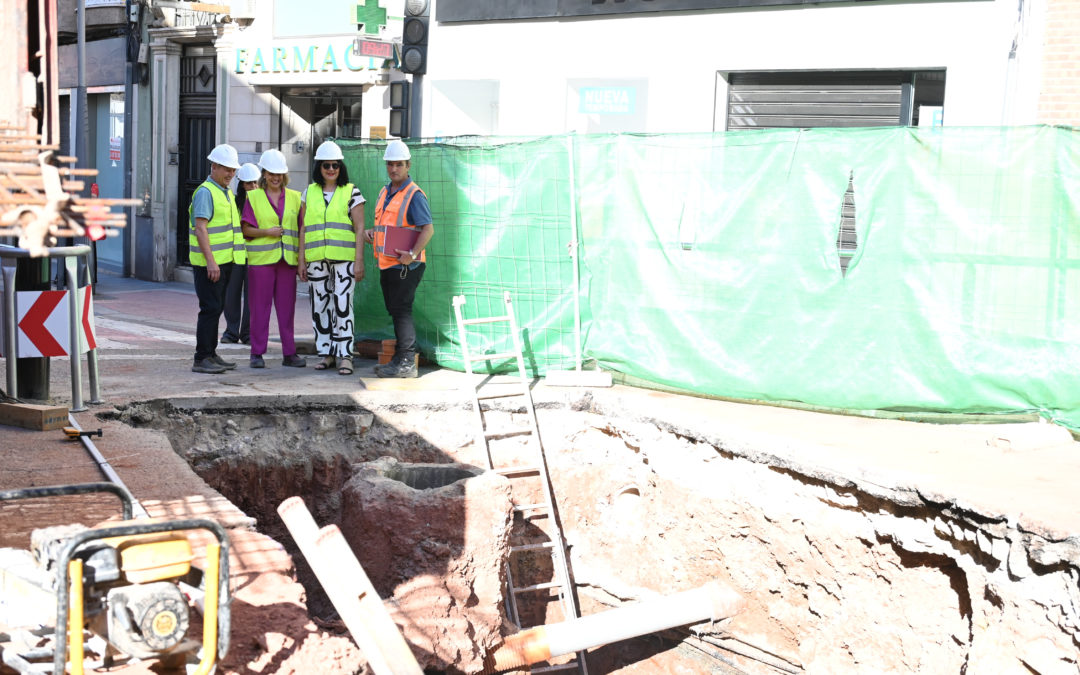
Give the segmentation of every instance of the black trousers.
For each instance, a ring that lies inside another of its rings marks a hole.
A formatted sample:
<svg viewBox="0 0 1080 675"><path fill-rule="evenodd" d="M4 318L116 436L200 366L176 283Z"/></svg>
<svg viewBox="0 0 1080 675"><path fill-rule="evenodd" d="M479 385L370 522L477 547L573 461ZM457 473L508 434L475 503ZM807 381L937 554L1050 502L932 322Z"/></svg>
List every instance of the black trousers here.
<svg viewBox="0 0 1080 675"><path fill-rule="evenodd" d="M386 308L393 321L396 341L394 361L398 362L411 360L417 352L416 335L412 312L416 291L423 276L427 264L421 263L414 269L391 268L380 271L380 283ZM404 270L405 276L401 277Z"/></svg>
<svg viewBox="0 0 1080 675"><path fill-rule="evenodd" d="M247 298L246 283L246 265L240 265L234 264L227 287L224 304L224 314L226 321L226 328L222 336L240 341L247 340L250 335L250 316Z"/></svg>
<svg viewBox="0 0 1080 675"><path fill-rule="evenodd" d="M226 291L233 268L233 263L220 264L220 277L215 283L209 280L206 266L193 265L194 285L199 302L199 311L196 328L196 349L194 357L196 362L215 354L218 343L218 327L223 310Z"/></svg>

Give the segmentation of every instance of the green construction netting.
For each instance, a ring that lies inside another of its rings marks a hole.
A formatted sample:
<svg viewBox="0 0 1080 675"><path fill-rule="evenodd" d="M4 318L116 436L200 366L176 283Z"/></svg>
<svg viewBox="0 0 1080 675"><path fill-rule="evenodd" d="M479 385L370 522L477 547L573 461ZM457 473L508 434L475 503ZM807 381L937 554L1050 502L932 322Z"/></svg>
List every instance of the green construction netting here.
<svg viewBox="0 0 1080 675"><path fill-rule="evenodd" d="M575 319L579 317L582 358L632 378L713 396L804 404L847 411L904 411L936 413L1036 413L1080 430L1080 137L1074 128L1037 126L1006 128L913 128L762 130L707 134L561 136L512 141L478 138L412 144L412 176L430 197L436 228L415 309L422 350L442 366L462 369L461 352L451 299L463 293L466 317L502 314L502 292L510 291L532 374L576 366ZM350 174L370 201L366 218L385 179L381 144L343 141ZM369 249L368 271L355 302L360 338L393 337ZM503 351L513 347L505 331L469 335L470 350ZM843 272L837 242L842 218L853 221L857 246ZM580 277L575 308L575 263Z"/></svg>

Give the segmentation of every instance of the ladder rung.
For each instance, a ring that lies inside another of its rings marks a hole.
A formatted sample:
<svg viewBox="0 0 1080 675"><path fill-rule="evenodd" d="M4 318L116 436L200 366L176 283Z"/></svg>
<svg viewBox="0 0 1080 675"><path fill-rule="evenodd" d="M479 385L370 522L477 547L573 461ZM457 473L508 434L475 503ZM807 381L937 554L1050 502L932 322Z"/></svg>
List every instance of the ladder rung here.
<svg viewBox="0 0 1080 675"><path fill-rule="evenodd" d="M501 393L481 394L477 393L476 398L479 400L487 400L501 398L526 396L521 392L510 392L508 393Z"/></svg>
<svg viewBox="0 0 1080 675"><path fill-rule="evenodd" d="M539 473L539 468L535 466L515 466L511 467L505 467L492 469L497 473L504 476L525 474L532 473Z"/></svg>
<svg viewBox="0 0 1080 675"><path fill-rule="evenodd" d="M506 315L501 316L485 317L480 318L466 319L461 320L463 325L471 325L491 323L502 321L509 321L510 316Z"/></svg>
<svg viewBox="0 0 1080 675"><path fill-rule="evenodd" d="M554 542L544 542L540 543L511 546L510 549L511 552L520 552L537 550L548 549L553 549L555 545Z"/></svg>
<svg viewBox="0 0 1080 675"><path fill-rule="evenodd" d="M524 435L532 435L532 429L513 429L515 430L485 431L483 435L487 438L504 437L508 437Z"/></svg>
<svg viewBox="0 0 1080 675"><path fill-rule="evenodd" d="M530 667L529 673L539 673L570 670L579 668L576 660L567 663L548 666L543 666L539 667L535 666Z"/></svg>
<svg viewBox="0 0 1080 675"><path fill-rule="evenodd" d="M529 592L552 589L553 588L560 588L564 585L559 582L547 582L545 583L537 584L529 586L516 588L513 589L513 593L518 594Z"/></svg>
<svg viewBox="0 0 1080 675"><path fill-rule="evenodd" d="M530 504L514 505L514 511L516 512L537 511L535 510L547 509L547 503L533 503L535 504Z"/></svg>
<svg viewBox="0 0 1080 675"><path fill-rule="evenodd" d="M467 357L470 362L493 360L500 360L515 359L519 358L516 352L503 352L501 353L492 353L477 355L470 355Z"/></svg>

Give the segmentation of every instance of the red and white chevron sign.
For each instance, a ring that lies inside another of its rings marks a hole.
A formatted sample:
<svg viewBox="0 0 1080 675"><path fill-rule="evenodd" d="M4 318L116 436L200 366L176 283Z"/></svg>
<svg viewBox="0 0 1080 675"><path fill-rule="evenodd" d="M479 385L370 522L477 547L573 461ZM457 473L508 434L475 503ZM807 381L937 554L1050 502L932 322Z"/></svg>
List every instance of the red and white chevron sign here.
<svg viewBox="0 0 1080 675"><path fill-rule="evenodd" d="M71 351L70 340L69 301L68 291L16 291L18 358L70 356ZM91 285L78 289L84 305L80 322L78 354L96 348L95 330L93 316Z"/></svg>

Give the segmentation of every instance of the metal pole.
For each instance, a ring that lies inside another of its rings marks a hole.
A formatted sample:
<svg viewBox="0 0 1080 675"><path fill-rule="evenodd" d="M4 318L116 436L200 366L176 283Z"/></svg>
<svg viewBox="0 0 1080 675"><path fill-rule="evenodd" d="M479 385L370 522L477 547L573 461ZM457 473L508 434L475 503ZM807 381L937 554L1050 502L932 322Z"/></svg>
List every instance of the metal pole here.
<svg viewBox="0 0 1080 675"><path fill-rule="evenodd" d="M571 238L568 246L572 262L573 278L574 333L575 349L575 370L581 372L583 359L582 352L580 296L579 248L578 231L576 215L576 203L575 148L575 141L574 137L568 137L567 141L569 148L568 158L569 174L569 217Z"/></svg>
<svg viewBox="0 0 1080 675"><path fill-rule="evenodd" d="M133 143L132 135L133 123L134 75L137 67L133 60L138 57L130 52L134 32L138 30L138 24L131 21L132 9L132 0L127 0L125 4L125 17L126 63L125 74L123 142L124 186L123 196L131 199L134 195L134 162L131 150ZM134 276L132 248L134 243L133 231L136 223L135 206L128 206L128 227L123 228L121 232L123 253L122 258L122 276Z"/></svg>
<svg viewBox="0 0 1080 675"><path fill-rule="evenodd" d="M95 405L103 403L100 396L100 389L98 373L98 368L97 349L93 348L87 351L87 367L89 383L89 387L90 403Z"/></svg>
<svg viewBox="0 0 1080 675"><path fill-rule="evenodd" d="M4 284L4 320L5 334L4 355L6 359L7 392L9 396L17 398L17 342L15 295L15 265L9 266L5 265L2 269Z"/></svg>
<svg viewBox="0 0 1080 675"><path fill-rule="evenodd" d="M102 403L100 393L98 363L96 346L92 347L89 346L89 337L88 335L87 367L89 386L90 403L94 404L98 404ZM87 281L88 285L87 302L92 302L93 288L88 277ZM85 307L80 303L79 317L80 327Z"/></svg>
<svg viewBox="0 0 1080 675"><path fill-rule="evenodd" d="M422 137L422 107L423 97L422 93L423 81L423 75L414 73L410 90L412 101L409 112L409 123L410 127L409 134L411 138L418 139Z"/></svg>
<svg viewBox="0 0 1080 675"><path fill-rule="evenodd" d="M80 168L88 168L89 164L88 140L89 126L89 120L86 85L86 11L85 0L78 0L77 35L77 53L78 59L77 80L77 95L78 117L76 128L76 141L77 163Z"/></svg>
<svg viewBox="0 0 1080 675"><path fill-rule="evenodd" d="M71 367L71 375L72 401L71 412L81 412L87 409L83 402L82 392L80 346L79 335L80 337L81 304L78 292L78 262L76 257L67 255L64 259L69 300L69 355Z"/></svg>

